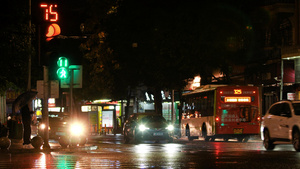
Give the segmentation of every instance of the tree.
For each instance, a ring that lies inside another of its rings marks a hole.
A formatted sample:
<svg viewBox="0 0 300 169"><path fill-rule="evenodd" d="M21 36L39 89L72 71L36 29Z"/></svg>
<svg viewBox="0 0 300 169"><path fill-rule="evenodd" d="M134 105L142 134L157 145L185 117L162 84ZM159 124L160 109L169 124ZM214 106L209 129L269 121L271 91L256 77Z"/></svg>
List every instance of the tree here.
<svg viewBox="0 0 300 169"><path fill-rule="evenodd" d="M86 55L88 59L93 59L95 68L95 74L101 75L100 81L105 79L106 84L111 87L111 91L117 91L126 95L128 87L133 88L141 84L148 86L156 98L155 101L160 101L155 105L160 105L160 108L156 107L161 114L161 89L171 88L173 89L182 87L184 83L183 78L188 75L190 70L183 68L184 56L178 54L169 48L177 48L178 43L169 45L170 38L178 36L182 33L176 31L168 32L176 23L176 19L170 16L170 12L175 15L178 9L174 10L165 3L156 6L154 2L148 3L136 1L122 1L117 8L117 12L110 15L105 22L105 26L92 37L88 48L91 51ZM172 23L164 22L164 20L172 20ZM152 8L147 8L149 4ZM163 15L163 20L159 18ZM164 37L169 37L162 41ZM154 26L151 22L155 22ZM103 25L104 22L99 22ZM134 13L139 15L132 15Z"/></svg>
<svg viewBox="0 0 300 169"><path fill-rule="evenodd" d="M28 23L29 19L28 12L28 2L19 0L17 6L15 1L7 1L1 5L1 13L0 42L1 59L0 66L0 84L1 92L5 91L9 88L14 86L24 90L26 89L28 76L28 57L30 51L33 56L34 52L33 48L29 49L28 47L29 41L28 41L30 33Z"/></svg>
<svg viewBox="0 0 300 169"><path fill-rule="evenodd" d="M210 83L213 76L213 71L219 69L225 76L230 74L230 65L235 63L239 64L244 63L252 56L249 52L253 50L251 43L253 42L252 38L247 31L247 25L251 23L247 15L241 8L249 4L244 2L236 3L229 1L222 1L211 3L208 1L173 1L169 0L161 1L145 1L133 0L129 1L123 0L115 4L114 11L96 22L98 26L85 48L90 50L86 56L94 62L94 74L100 81L103 80L111 87L111 91L118 88L125 92L129 85L132 89L140 84L146 85L155 97L156 112L161 115L161 90L168 89L181 89L185 84L185 80L197 74L200 74L204 84ZM226 82L230 81L229 75Z"/></svg>

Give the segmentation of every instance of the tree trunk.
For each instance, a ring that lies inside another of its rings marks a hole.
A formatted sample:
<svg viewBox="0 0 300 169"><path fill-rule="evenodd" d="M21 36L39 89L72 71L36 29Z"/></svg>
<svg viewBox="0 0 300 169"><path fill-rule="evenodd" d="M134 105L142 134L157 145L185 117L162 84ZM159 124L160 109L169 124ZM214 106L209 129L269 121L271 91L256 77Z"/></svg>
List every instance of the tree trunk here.
<svg viewBox="0 0 300 169"><path fill-rule="evenodd" d="M125 111L125 115L124 122L128 119L129 115L129 110L131 95L131 90L129 85L128 88L127 101Z"/></svg>
<svg viewBox="0 0 300 169"><path fill-rule="evenodd" d="M155 88L154 91L154 97L155 109L155 113L161 115L162 115L162 100L161 89L157 88Z"/></svg>

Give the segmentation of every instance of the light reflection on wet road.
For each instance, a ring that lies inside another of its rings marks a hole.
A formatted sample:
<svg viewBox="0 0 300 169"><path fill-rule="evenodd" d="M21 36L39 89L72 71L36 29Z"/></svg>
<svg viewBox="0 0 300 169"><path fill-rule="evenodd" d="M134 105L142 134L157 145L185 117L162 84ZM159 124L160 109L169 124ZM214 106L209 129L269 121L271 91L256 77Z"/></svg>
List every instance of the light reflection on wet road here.
<svg viewBox="0 0 300 169"><path fill-rule="evenodd" d="M98 150L49 152L14 153L0 152L0 168L76 168L300 168L300 161L299 163L300 154L294 151L291 145L281 145L276 147L274 151L265 151L262 145L261 141L251 141L248 143L239 143L234 141L228 142L217 141L215 142L205 142L201 140L190 142L182 140L175 140L175 143L163 144L124 144L118 141L119 140L94 140L93 143L98 146Z"/></svg>

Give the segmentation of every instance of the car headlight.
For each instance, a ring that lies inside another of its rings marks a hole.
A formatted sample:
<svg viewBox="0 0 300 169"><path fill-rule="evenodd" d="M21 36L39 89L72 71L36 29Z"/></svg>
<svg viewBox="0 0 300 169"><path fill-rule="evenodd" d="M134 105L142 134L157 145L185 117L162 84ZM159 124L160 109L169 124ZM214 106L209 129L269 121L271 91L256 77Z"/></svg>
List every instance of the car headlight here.
<svg viewBox="0 0 300 169"><path fill-rule="evenodd" d="M148 129L150 128L148 128L144 125L140 125L139 128L140 131L144 131Z"/></svg>
<svg viewBox="0 0 300 169"><path fill-rule="evenodd" d="M41 124L40 127L40 129L44 130L46 126L45 124Z"/></svg>
<svg viewBox="0 0 300 169"><path fill-rule="evenodd" d="M70 131L71 135L75 136L79 136L84 134L84 126L80 124L76 123L72 124L70 127Z"/></svg>
<svg viewBox="0 0 300 169"><path fill-rule="evenodd" d="M42 125L41 123L39 127L42 131L43 130L47 127L46 126L43 122ZM49 125L48 130L50 130L50 126Z"/></svg>
<svg viewBox="0 0 300 169"><path fill-rule="evenodd" d="M174 126L172 125L168 125L166 129L170 131L173 131L174 130Z"/></svg>

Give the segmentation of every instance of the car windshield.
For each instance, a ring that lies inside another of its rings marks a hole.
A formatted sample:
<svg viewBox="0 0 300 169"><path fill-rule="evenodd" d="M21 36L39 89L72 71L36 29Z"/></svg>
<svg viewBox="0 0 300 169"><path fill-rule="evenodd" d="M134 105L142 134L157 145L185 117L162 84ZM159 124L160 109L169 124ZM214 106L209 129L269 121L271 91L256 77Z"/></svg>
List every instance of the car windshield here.
<svg viewBox="0 0 300 169"><path fill-rule="evenodd" d="M300 115L300 103L293 103L293 107L295 112L295 115Z"/></svg>
<svg viewBox="0 0 300 169"><path fill-rule="evenodd" d="M166 122L166 120L161 116L145 116L147 117L143 117L141 120L142 123L149 123L158 122L159 123Z"/></svg>

